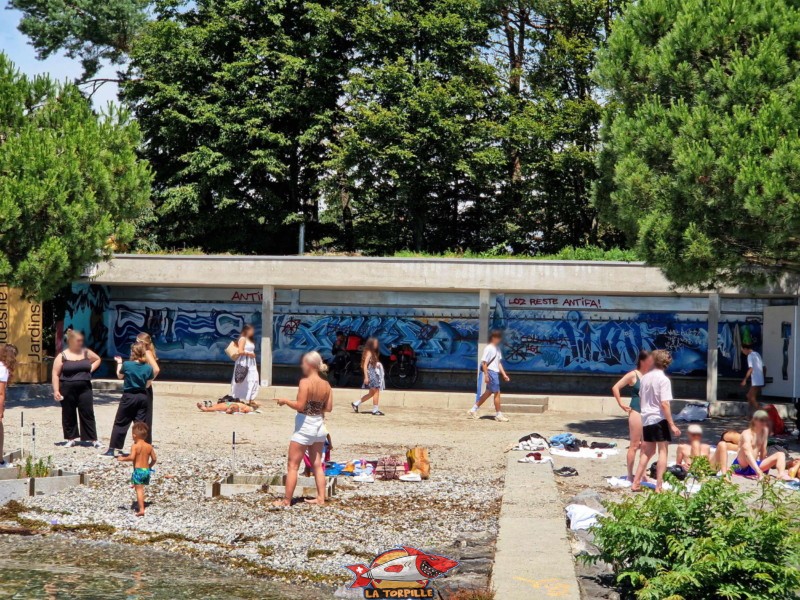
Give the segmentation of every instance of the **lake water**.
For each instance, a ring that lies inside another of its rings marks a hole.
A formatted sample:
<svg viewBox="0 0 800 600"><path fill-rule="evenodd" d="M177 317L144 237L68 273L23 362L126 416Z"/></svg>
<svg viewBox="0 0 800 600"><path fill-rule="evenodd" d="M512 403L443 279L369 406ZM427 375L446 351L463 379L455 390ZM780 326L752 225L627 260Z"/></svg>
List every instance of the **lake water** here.
<svg viewBox="0 0 800 600"><path fill-rule="evenodd" d="M56 536L39 537L0 536L0 598L39 599L133 599L166 600L184 599L269 600L292 600L322 598L326 596L311 590L247 577L216 565L170 553L114 544L87 542Z"/></svg>

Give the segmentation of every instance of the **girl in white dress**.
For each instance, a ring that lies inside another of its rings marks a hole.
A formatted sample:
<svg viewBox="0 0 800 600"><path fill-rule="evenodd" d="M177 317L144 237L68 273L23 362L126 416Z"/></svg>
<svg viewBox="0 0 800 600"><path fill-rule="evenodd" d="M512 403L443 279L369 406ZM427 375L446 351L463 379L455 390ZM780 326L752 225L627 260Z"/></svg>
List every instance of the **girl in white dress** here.
<svg viewBox="0 0 800 600"><path fill-rule="evenodd" d="M255 399L259 390L259 375L257 370L254 335L255 331L253 325L245 325L242 330L238 342L239 355L235 363L234 371L231 383L231 390L230 395L238 400L249 403Z"/></svg>

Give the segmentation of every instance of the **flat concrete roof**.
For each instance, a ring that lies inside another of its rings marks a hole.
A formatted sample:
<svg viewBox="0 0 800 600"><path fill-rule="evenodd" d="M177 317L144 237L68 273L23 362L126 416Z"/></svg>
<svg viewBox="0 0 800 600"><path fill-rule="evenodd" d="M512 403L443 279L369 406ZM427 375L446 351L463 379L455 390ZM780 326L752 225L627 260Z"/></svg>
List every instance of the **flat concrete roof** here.
<svg viewBox="0 0 800 600"><path fill-rule="evenodd" d="M509 292L529 292L561 294L636 295L706 295L704 291L675 288L658 269L641 263L512 259L418 258L388 258L324 256L135 255L121 254L97 266L96 275L88 279L94 283L109 285L250 288L265 286L296 289L446 291L477 291L482 289ZM724 295L769 296L794 296L798 292L778 289L749 291L732 288L718 290Z"/></svg>

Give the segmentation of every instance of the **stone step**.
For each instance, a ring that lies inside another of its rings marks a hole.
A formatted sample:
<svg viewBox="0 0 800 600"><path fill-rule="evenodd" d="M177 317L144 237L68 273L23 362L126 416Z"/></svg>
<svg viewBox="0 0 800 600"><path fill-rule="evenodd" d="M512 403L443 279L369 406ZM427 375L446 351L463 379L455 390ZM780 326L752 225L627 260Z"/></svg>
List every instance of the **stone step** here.
<svg viewBox="0 0 800 600"><path fill-rule="evenodd" d="M504 394L502 396L502 402L505 407L506 404L523 405L540 405L547 408L549 404L549 397L547 396L519 395L521 394Z"/></svg>
<svg viewBox="0 0 800 600"><path fill-rule="evenodd" d="M521 414L541 414L545 412L547 408L546 405L538 404L524 404L508 403L504 401L502 403L502 409L504 413Z"/></svg>

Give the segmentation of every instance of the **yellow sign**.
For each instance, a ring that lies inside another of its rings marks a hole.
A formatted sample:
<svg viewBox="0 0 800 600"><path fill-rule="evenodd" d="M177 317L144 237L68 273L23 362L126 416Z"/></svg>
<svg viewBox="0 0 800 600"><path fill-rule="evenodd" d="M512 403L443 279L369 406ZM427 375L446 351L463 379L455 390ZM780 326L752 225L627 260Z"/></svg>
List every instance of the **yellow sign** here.
<svg viewBox="0 0 800 600"><path fill-rule="evenodd" d="M0 344L7 343L15 345L18 350L18 363L14 378L14 382L25 383L38 383L46 381L46 366L43 360L43 312L41 303L26 299L20 289L0 285Z"/></svg>

